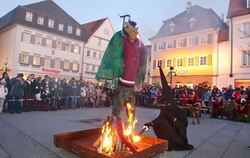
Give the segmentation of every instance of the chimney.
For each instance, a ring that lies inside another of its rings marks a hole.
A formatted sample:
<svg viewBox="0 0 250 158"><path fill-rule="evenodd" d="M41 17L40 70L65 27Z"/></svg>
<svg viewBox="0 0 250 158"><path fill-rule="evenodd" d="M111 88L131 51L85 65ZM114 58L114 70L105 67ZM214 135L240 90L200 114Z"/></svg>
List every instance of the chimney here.
<svg viewBox="0 0 250 158"><path fill-rule="evenodd" d="M192 5L191 1L188 1L186 5L186 10L188 15L191 11Z"/></svg>

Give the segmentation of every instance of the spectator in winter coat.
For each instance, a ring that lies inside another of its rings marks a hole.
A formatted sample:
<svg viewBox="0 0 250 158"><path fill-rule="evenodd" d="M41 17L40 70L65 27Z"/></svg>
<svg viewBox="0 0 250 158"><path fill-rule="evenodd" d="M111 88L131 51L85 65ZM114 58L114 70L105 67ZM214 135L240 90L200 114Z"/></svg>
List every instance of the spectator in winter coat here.
<svg viewBox="0 0 250 158"><path fill-rule="evenodd" d="M3 107L4 101L6 97L7 93L8 95L8 90L6 86L6 82L5 79L2 79L0 82L0 115L3 111Z"/></svg>
<svg viewBox="0 0 250 158"><path fill-rule="evenodd" d="M16 78L11 79L11 90L10 94L12 98L11 102L10 100L9 103L9 112L12 113L21 113L21 107L22 101L24 94L24 83L23 74L21 73L19 74L18 74Z"/></svg>

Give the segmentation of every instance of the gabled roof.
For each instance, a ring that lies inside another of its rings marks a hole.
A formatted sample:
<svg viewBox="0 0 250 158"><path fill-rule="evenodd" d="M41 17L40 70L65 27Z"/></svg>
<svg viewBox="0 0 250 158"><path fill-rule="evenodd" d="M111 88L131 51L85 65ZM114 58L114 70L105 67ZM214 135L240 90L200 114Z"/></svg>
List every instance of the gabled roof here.
<svg viewBox="0 0 250 158"><path fill-rule="evenodd" d="M83 27L86 31L86 35L87 41L97 30L104 22L107 18L102 18L104 19L101 19L93 21L83 24L82 25L82 29Z"/></svg>
<svg viewBox="0 0 250 158"><path fill-rule="evenodd" d="M228 29L224 29L220 30L218 37L218 40L216 41L221 42L229 41L229 29L227 28Z"/></svg>
<svg viewBox="0 0 250 158"><path fill-rule="evenodd" d="M247 8L247 0L230 0L228 14L227 13L227 18L232 18L238 16L244 15L246 14L250 14L250 8Z"/></svg>
<svg viewBox="0 0 250 158"><path fill-rule="evenodd" d="M52 0L45 0L40 2L39 2L23 6L24 8L28 8L35 11L35 12L45 14L49 16L57 19L65 23L69 23L75 25L80 25L79 23L66 12Z"/></svg>
<svg viewBox="0 0 250 158"><path fill-rule="evenodd" d="M76 35L76 28L81 28L81 26L76 20L69 15L60 7L54 2L51 0L47 0L28 5L23 6L19 6L14 9L2 17L0 19L0 31L1 31L9 26L13 24L19 24L30 27L49 32L62 35L74 39L82 41L86 40L85 34L85 30L81 29L81 35L79 36ZM26 11L32 12L33 14L33 21L31 22L25 20ZM55 27L50 29L47 25L48 18L52 18L55 22L54 21ZM41 25L37 24L37 19L38 15L43 16L44 18L44 25ZM71 34L67 33L66 26L70 24L73 28L73 33ZM57 25L60 23L65 24L64 30L63 31L59 31Z"/></svg>
<svg viewBox="0 0 250 158"><path fill-rule="evenodd" d="M195 31L212 28L225 28L227 27L226 23L222 21L220 17L211 9L206 9L201 7L197 5L190 7L191 10L188 14L187 11L185 11L179 14L174 17L164 21L163 24L157 34L153 37L150 39L166 37L176 35ZM171 22L175 24L174 31L170 33L170 26ZM191 18L195 19L194 27L190 28L190 19L193 19Z"/></svg>

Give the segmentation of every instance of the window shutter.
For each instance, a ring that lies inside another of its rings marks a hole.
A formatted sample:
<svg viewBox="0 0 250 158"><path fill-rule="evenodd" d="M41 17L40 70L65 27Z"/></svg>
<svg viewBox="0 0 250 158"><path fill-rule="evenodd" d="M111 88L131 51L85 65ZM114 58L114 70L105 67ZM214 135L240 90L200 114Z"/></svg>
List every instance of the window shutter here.
<svg viewBox="0 0 250 158"><path fill-rule="evenodd" d="M29 55L29 65L33 65L33 56L31 55Z"/></svg>
<svg viewBox="0 0 250 158"><path fill-rule="evenodd" d="M74 64L70 62L69 66L69 70L71 70L72 72L73 65Z"/></svg>
<svg viewBox="0 0 250 158"><path fill-rule="evenodd" d="M79 45L79 52L78 52L80 55L81 51L81 47Z"/></svg>
<svg viewBox="0 0 250 158"><path fill-rule="evenodd" d="M55 50L56 46L56 41L54 39L52 42L52 48L54 48Z"/></svg>
<svg viewBox="0 0 250 158"><path fill-rule="evenodd" d="M187 58L185 56L183 59L183 66L185 67L187 64Z"/></svg>
<svg viewBox="0 0 250 158"><path fill-rule="evenodd" d="M24 32L22 32L21 38L21 42L22 40L23 42Z"/></svg>
<svg viewBox="0 0 250 158"><path fill-rule="evenodd" d="M176 58L173 58L173 67L176 67Z"/></svg>
<svg viewBox="0 0 250 158"><path fill-rule="evenodd" d="M153 60L153 69L156 69L156 60Z"/></svg>
<svg viewBox="0 0 250 158"><path fill-rule="evenodd" d="M50 61L50 67L53 68L55 67L55 61L56 60L52 59Z"/></svg>
<svg viewBox="0 0 250 158"><path fill-rule="evenodd" d="M42 46L46 46L46 38L43 37L42 40Z"/></svg>
<svg viewBox="0 0 250 158"><path fill-rule="evenodd" d="M44 66L44 57L40 57L40 65L41 67Z"/></svg>
<svg viewBox="0 0 250 158"><path fill-rule="evenodd" d="M162 62L162 68L165 68L165 59L163 59Z"/></svg>
<svg viewBox="0 0 250 158"><path fill-rule="evenodd" d="M31 43L34 44L35 44L35 35L31 35Z"/></svg>
<svg viewBox="0 0 250 158"><path fill-rule="evenodd" d="M64 61L61 61L61 69L64 69Z"/></svg>
<svg viewBox="0 0 250 158"><path fill-rule="evenodd" d="M212 54L208 55L208 60L206 61L208 61L207 65L212 65Z"/></svg>
<svg viewBox="0 0 250 158"><path fill-rule="evenodd" d="M195 66L199 66L199 56L195 56Z"/></svg>
<svg viewBox="0 0 250 158"><path fill-rule="evenodd" d="M72 44L70 48L70 52L72 52L73 54L74 50L74 45Z"/></svg>

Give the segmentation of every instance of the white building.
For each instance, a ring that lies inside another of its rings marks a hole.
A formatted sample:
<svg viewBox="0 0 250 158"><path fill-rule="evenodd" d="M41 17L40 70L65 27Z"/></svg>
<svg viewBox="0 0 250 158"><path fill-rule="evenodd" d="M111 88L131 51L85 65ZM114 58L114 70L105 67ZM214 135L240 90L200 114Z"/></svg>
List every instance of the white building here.
<svg viewBox="0 0 250 158"><path fill-rule="evenodd" d="M228 14L227 17L229 21L229 30L224 30L220 33L220 37L219 54L220 54L219 61L219 68L218 81L217 85L220 87L224 87L230 84L236 87L243 86L250 86L250 0L231 0L229 6Z"/></svg>
<svg viewBox="0 0 250 158"><path fill-rule="evenodd" d="M24 6L19 6L11 11L0 19L0 61L8 59L9 63L10 73L11 76L16 76L17 73L23 73L26 75L33 73L38 76L42 76L46 74L53 77L68 78L68 79L72 77L79 78L80 76L80 70L82 63L82 55L85 38L85 30L81 28L81 25L65 12L65 11L52 1L44 1ZM4 63L2 62L0 65L2 67Z"/></svg>
<svg viewBox="0 0 250 158"><path fill-rule="evenodd" d="M87 41L84 48L83 65L82 78L85 80L90 80L94 81L95 80L95 76L99 67L105 50L110 40L114 34L114 30L112 26L111 22L109 18L103 18L105 19L101 19L87 23L83 24L82 28L86 30Z"/></svg>

